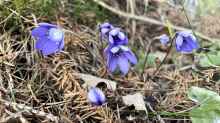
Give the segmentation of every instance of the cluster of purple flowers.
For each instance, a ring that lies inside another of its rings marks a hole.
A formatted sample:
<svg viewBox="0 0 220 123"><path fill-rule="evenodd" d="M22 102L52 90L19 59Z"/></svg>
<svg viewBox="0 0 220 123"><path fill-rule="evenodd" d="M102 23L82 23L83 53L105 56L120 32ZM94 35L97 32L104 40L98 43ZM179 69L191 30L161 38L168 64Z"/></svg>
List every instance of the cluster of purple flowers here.
<svg viewBox="0 0 220 123"><path fill-rule="evenodd" d="M179 31L178 33L177 31L173 39L171 40L174 40L176 51L182 53L191 53L195 50L199 48L199 46L198 42L196 38L193 34L192 32L188 31ZM164 45L166 45L169 41L169 36L168 36L164 34L160 36L160 42Z"/></svg>
<svg viewBox="0 0 220 123"><path fill-rule="evenodd" d="M123 75L126 75L128 73L130 66L130 62L133 66L134 65L137 63L137 59L133 52L127 47L128 41L128 37L124 34L126 33L122 32L120 28L112 26L110 23L104 23L100 25L100 31L101 37L102 39L106 39L108 43L108 45L105 49L104 52L105 58L106 56L108 70L112 73L119 69Z"/></svg>
<svg viewBox="0 0 220 123"><path fill-rule="evenodd" d="M118 67L120 71L121 71L123 75L126 75L128 73L130 65L129 62L132 64L136 64L137 62L137 60L135 56L131 50L126 46L128 43L128 39L126 35L122 32L120 28L116 28L112 26L112 25L108 23L105 23L100 25L100 31L102 40L103 39L107 39L108 43L108 45L105 49L104 52L107 62L107 66L110 72L114 72ZM99 106L103 105L106 101L106 98L104 94L99 88L93 87L89 90L87 97L88 99L93 105Z"/></svg>
<svg viewBox="0 0 220 123"><path fill-rule="evenodd" d="M115 27L108 23L104 23L100 25L100 31L102 40L103 39L107 39L109 45L105 48L104 52L107 62L107 66L109 71L112 73L119 69L124 76L128 73L130 66L130 62L133 66L137 63L137 59L134 54L127 46L128 42L128 37L124 34L126 33L122 32L120 28ZM61 51L64 47L64 33L60 27L59 26L47 23L39 23L37 27L32 30L32 36L37 40L35 46L35 48L45 56L53 54Z"/></svg>
<svg viewBox="0 0 220 123"><path fill-rule="evenodd" d="M116 71L117 69L120 70L123 75L125 75L129 72L130 64L134 65L137 64L137 59L133 52L127 47L128 43L128 38L125 34L120 28L112 26L111 24L107 23L103 23L104 24L101 24L99 30L100 28L101 39L105 39L108 43L108 45L105 49L104 52L105 58L106 56L108 70L112 73ZM39 51L45 56L58 52L62 51L64 47L64 33L61 28L56 25L45 23L39 23L37 27L32 30L32 35L37 41L35 45L35 48ZM194 50L199 48L199 46L197 40L194 35L190 32L186 31L180 31L175 33L175 35L173 39L175 43L175 47L177 51L177 52L186 53L190 53ZM93 104L99 106L105 103L106 99L104 93L99 89L95 87L93 87L89 90L87 99ZM160 36L160 40L163 45L165 45L169 43L170 38L166 35L165 34Z"/></svg>

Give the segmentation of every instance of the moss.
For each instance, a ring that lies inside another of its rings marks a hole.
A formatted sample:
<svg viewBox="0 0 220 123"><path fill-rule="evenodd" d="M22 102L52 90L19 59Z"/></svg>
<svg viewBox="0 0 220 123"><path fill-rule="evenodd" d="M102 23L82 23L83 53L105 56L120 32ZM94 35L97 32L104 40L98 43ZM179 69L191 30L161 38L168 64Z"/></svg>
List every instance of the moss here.
<svg viewBox="0 0 220 123"><path fill-rule="evenodd" d="M92 25L96 25L98 22L102 22L110 19L114 16L110 13L105 9L104 9L95 3L91 0L67 0L63 1L59 0L36 0L32 1L28 0L13 0L9 2L2 2L0 5L5 7L0 7L0 20L2 20L10 15L11 13L12 12L5 8L7 7L13 9L21 15L25 17L30 17L31 14L34 14L37 18L44 19L44 21L54 21L58 18L55 17L68 17L68 21L76 22L80 24ZM13 25L17 25L21 22L20 17L14 16L8 20L7 21L8 25L10 22L10 26ZM63 7L64 4L64 9Z"/></svg>
<svg viewBox="0 0 220 123"><path fill-rule="evenodd" d="M91 0L69 0L68 10L67 11L69 12L69 16L71 17L79 23L89 25L93 24L97 24L97 22L102 22L106 20L110 20L113 16L110 12L103 8L98 5Z"/></svg>

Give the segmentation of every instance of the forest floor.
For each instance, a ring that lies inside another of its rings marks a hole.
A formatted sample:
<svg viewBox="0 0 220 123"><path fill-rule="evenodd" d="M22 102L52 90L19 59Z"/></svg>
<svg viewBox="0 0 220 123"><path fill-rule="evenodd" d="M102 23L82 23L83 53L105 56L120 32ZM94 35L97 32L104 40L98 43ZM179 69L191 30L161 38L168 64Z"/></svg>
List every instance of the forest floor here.
<svg viewBox="0 0 220 123"><path fill-rule="evenodd" d="M17 123L38 123L57 122L62 123L83 122L88 123L92 122L115 123L126 123L130 122L135 123L190 123L191 121L188 112L197 105L187 97L187 93L190 87L195 86L202 87L220 93L219 81L220 79L219 67L202 67L197 54L181 54L176 52L175 48L172 48L166 60L156 74L155 72L159 65L169 50L170 46L165 46L161 44L157 37L164 33L168 34L167 26L164 20L169 20L169 23L188 29L192 27L203 35L198 36L201 47L209 48L214 46L218 49L214 39L220 38L220 16L216 14L203 16L192 20L192 25L190 26L182 10L168 5L156 0L151 0L148 4L140 0L133 1L127 0L97 2L96 0L91 0L87 3L83 0L78 0L71 2L71 0L64 0L57 3L53 7L49 1L48 3L52 8L47 10L42 3L42 9L39 10L24 0L16 0L17 2L0 2L0 122ZM138 58L138 64L132 67L126 76L113 75L108 72L103 54L103 44L99 40L98 25L104 22L109 22L122 28L129 38L129 46ZM34 49L35 40L31 37L31 30L40 22L47 22L60 25L65 31L65 47L63 52L45 57ZM107 98L106 104L96 107L91 105L87 100L88 86L98 86L103 90ZM141 94L145 103L141 106L147 110L137 110L135 105L126 105L122 97L135 94ZM145 69L143 66L146 54L148 57ZM171 26L172 29L179 30L177 26ZM159 21L161 23L157 23L151 20ZM117 12L108 7L113 7ZM46 14L39 13L44 11Z"/></svg>

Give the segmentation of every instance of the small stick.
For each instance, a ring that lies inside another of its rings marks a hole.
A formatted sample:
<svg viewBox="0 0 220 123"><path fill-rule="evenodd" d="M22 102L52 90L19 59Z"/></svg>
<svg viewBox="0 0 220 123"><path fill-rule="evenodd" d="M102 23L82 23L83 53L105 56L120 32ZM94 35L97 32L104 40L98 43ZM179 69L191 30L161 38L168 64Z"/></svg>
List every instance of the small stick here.
<svg viewBox="0 0 220 123"><path fill-rule="evenodd" d="M165 62L167 58L171 51L173 44L173 43L176 38L177 37L174 37L171 42L171 44L166 54L166 55L163 60L159 65L156 70L155 70L153 74L154 76L157 75L158 71L159 73L160 68Z"/></svg>
<svg viewBox="0 0 220 123"><path fill-rule="evenodd" d="M56 123L58 123L59 119L59 117L52 115L54 114L49 113L45 113L45 112L34 109L31 107L27 106L23 104L20 104L12 102L7 101L0 98L0 102L1 102L5 105L9 107L13 107L14 109L23 110L25 110L22 112L32 113L38 116L45 117L50 120Z"/></svg>
<svg viewBox="0 0 220 123"><path fill-rule="evenodd" d="M150 104L151 103L146 103L148 107L152 112L156 114L157 118L159 121L159 123L165 123L165 122L161 117L153 108Z"/></svg>
<svg viewBox="0 0 220 123"><path fill-rule="evenodd" d="M150 48L152 44L153 40L151 40L146 51L146 54L145 55L143 68L141 72L141 77L143 80L144 76L144 71L146 66L146 62L147 62L150 51Z"/></svg>

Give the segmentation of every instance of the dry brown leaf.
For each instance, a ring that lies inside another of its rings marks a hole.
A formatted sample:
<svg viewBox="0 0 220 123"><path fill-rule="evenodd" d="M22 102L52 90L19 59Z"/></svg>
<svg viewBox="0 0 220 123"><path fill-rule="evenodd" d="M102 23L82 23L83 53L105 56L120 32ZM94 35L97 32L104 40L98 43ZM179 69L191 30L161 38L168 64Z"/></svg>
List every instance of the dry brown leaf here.
<svg viewBox="0 0 220 123"><path fill-rule="evenodd" d="M90 87L94 87L98 85L100 83L104 82L106 84L107 88L114 91L115 89L116 91L116 85L117 85L115 81L113 81L101 78L87 74L77 73L73 74L80 78L85 82L83 85L84 88Z"/></svg>
<svg viewBox="0 0 220 123"><path fill-rule="evenodd" d="M124 103L129 106L132 105L134 105L136 110L141 110L148 111L146 109L143 95L140 93L135 93L137 94L123 96L122 98Z"/></svg>

